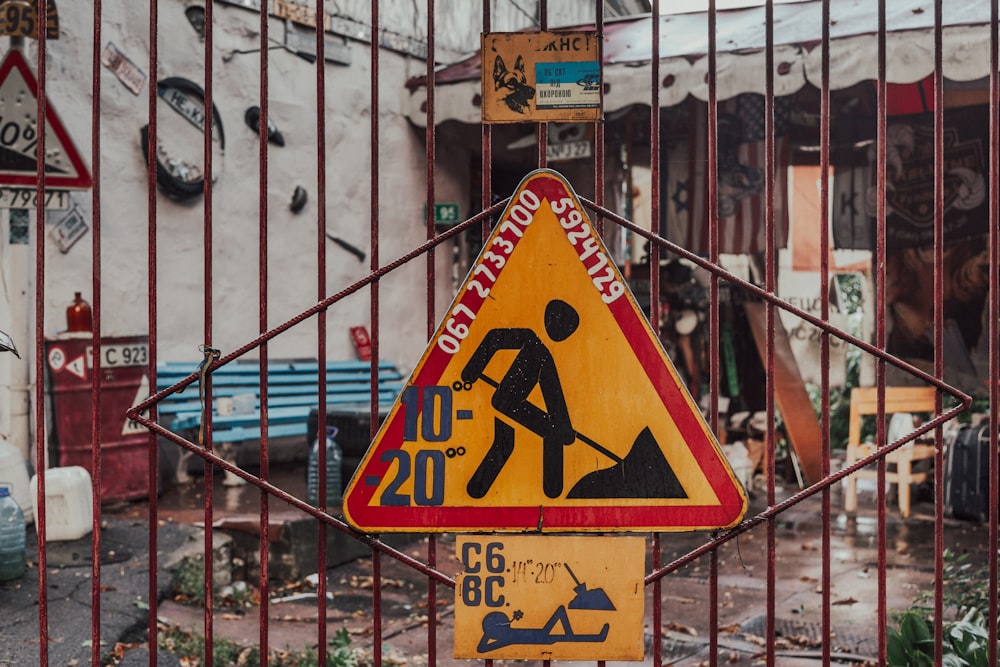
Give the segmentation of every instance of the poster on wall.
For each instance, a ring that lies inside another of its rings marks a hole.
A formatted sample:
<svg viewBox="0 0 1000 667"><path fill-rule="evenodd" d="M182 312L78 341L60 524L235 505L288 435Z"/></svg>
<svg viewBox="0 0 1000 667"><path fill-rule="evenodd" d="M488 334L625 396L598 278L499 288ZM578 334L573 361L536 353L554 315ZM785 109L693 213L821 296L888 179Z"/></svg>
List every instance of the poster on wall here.
<svg viewBox="0 0 1000 667"><path fill-rule="evenodd" d="M762 95L747 93L719 103L718 118L718 150L717 221L719 252L725 254L750 254L763 252L769 243L766 233L766 146L765 101ZM667 237L695 253L708 256L709 248L707 129L707 104L691 99L675 122L687 124L688 132L667 148L663 165L666 184L662 209ZM787 201L789 151L787 133L790 104L789 98L775 98L775 163L773 169L774 204L774 244L779 248L787 245L789 221Z"/></svg>
<svg viewBox="0 0 1000 667"><path fill-rule="evenodd" d="M905 248L930 245L934 242L935 188L934 152L934 115L929 113L889 117L886 133L886 239L888 248ZM989 216L987 195L989 114L986 106L948 108L944 114L944 237L949 242L987 234ZM832 201L833 239L837 248L873 249L878 201L876 154L873 144L860 163L837 167Z"/></svg>
<svg viewBox="0 0 1000 667"><path fill-rule="evenodd" d="M981 395L987 389L987 327L984 319L989 267L986 239L989 223L988 106L949 107L944 113L943 147L944 265L942 280L944 295L943 325L945 380L968 392ZM886 135L886 300L889 311L887 351L932 373L935 356L934 334L935 144L933 112L889 117ZM837 248L874 249L875 217L878 205L875 151L870 147L864 160L836 168L831 212L834 242ZM889 378L890 382L907 382L907 374Z"/></svg>
<svg viewBox="0 0 1000 667"><path fill-rule="evenodd" d="M988 245L982 236L947 244L944 253L943 290L943 311L945 380L970 393L981 395L988 390L988 328L985 320L989 278ZM934 247L888 249L886 275L886 295L890 316L890 329L887 346L889 352L929 371L933 370L934 354Z"/></svg>
<svg viewBox="0 0 1000 667"><path fill-rule="evenodd" d="M911 247L932 243L934 236L934 122L933 113L895 118L887 127L887 143L886 226L887 242L890 247ZM986 194L988 149L985 135L989 126L988 110L984 105L947 110L944 119L944 232L947 241L986 234L988 222L988 204ZM876 184L870 184L866 199L869 215L874 216L877 199Z"/></svg>
<svg viewBox="0 0 1000 667"><path fill-rule="evenodd" d="M821 357L822 330L790 312L779 310L781 321L787 331L792 351L804 381L820 386L824 368ZM782 270L779 274L779 295L792 305L818 318L822 315L822 286L820 273L811 271L790 271ZM846 382L846 344L835 336L830 336L829 363L827 368L830 387L843 387ZM842 331L848 329L846 317L838 310L835 286L829 305L828 322Z"/></svg>

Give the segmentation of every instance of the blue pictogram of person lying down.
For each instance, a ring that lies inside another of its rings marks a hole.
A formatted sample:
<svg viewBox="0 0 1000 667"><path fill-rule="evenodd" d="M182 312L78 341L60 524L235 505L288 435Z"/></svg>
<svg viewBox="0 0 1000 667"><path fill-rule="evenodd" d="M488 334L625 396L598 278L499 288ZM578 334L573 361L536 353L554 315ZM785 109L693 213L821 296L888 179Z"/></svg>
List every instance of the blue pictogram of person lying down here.
<svg viewBox="0 0 1000 667"><path fill-rule="evenodd" d="M562 642L603 642L607 637L611 626L606 622L598 633L575 633L571 623L569 610L605 611L614 612L616 608L604 590L600 588L590 589L575 576L568 564L563 565L575 583L574 589L575 595L568 603L559 605L542 627L518 627L514 624L523 619L523 610L516 610L509 616L503 612L491 612L482 619L483 634L477 647L478 653L484 653L513 645L549 645Z"/></svg>

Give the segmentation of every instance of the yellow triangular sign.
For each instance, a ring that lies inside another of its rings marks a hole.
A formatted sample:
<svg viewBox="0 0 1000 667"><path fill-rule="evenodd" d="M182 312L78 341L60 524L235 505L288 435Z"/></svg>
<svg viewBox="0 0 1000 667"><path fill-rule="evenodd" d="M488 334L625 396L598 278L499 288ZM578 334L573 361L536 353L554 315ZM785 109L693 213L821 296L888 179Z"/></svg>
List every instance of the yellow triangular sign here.
<svg viewBox="0 0 1000 667"><path fill-rule="evenodd" d="M717 443L565 178L551 170L538 170L523 180L346 490L343 507L348 521L359 529L374 532L480 531L674 531L731 527L743 519L747 500Z"/></svg>

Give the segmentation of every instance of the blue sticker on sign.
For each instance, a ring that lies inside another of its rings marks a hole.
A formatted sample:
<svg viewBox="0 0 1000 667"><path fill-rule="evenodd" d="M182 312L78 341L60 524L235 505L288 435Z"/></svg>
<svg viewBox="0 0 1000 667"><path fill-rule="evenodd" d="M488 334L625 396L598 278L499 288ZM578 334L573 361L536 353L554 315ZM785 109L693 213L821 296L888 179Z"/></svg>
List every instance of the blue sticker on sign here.
<svg viewBox="0 0 1000 667"><path fill-rule="evenodd" d="M596 61L571 61L567 62L555 62L535 63L536 96L537 109L600 107L601 81L600 62Z"/></svg>

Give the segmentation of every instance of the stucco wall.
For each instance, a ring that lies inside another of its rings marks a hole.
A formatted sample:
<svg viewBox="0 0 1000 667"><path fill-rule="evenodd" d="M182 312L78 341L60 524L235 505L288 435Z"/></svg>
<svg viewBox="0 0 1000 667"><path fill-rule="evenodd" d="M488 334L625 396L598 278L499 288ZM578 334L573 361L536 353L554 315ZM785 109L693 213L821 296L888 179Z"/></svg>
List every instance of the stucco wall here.
<svg viewBox="0 0 1000 667"><path fill-rule="evenodd" d="M214 99L223 120L225 155L216 159L213 205L213 345L228 353L254 339L258 334L259 140L242 120L246 108L260 103L259 53L230 56L230 51L258 46L259 14L216 2L214 38ZM269 110L286 143L269 149L267 167L268 327L273 327L301 313L320 300L317 284L316 67L280 48L269 52ZM147 333L147 183L138 130L148 122L148 84L137 96L102 66L100 115L102 333L107 336ZM370 255L370 51L366 44L351 41L351 65L326 64L327 230L367 252L364 263L327 240L327 290L331 295L368 274ZM425 159L423 130L412 129L401 111L405 79L424 71L425 62L383 50L379 62L380 262L385 265L424 241ZM200 197L181 204L157 193L157 304L160 359L196 359L204 337L204 200ZM61 39L48 44L48 96L88 163L92 162L90 150L92 7L89 3L60 3ZM425 259L420 259L381 280L382 355L410 368L422 352L426 342ZM65 327L64 309L78 289L92 302L90 233L65 254L47 244L45 332L53 335ZM204 80L204 43L184 17L185 2L169 0L159 3L159 78L181 76L201 84ZM148 74L148 6L120 0L105 1L100 49L111 42ZM328 357L353 358L348 326L370 324L368 297L364 291L329 310ZM160 138L164 147L200 157L201 134L160 100ZM316 340L315 317L273 340L268 350L272 358L315 356ZM439 303L450 300L450 246L436 254ZM441 169L438 178L443 201L462 190L463 169ZM288 207L297 184L309 191L306 209L295 215ZM93 227L89 192L75 192L72 197ZM270 20L271 38L284 39L283 21ZM65 215L51 211L48 230ZM29 55L37 51L34 41L27 43Z"/></svg>

